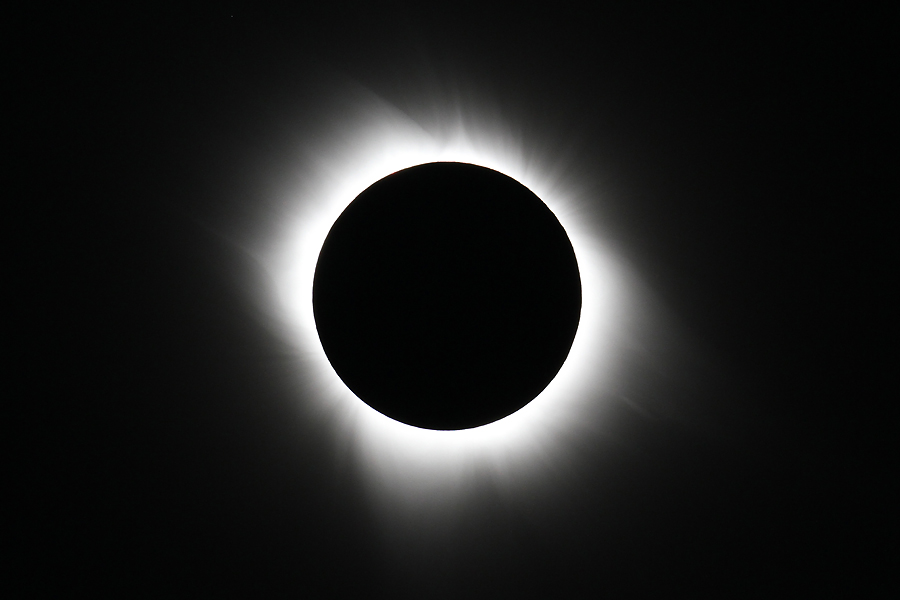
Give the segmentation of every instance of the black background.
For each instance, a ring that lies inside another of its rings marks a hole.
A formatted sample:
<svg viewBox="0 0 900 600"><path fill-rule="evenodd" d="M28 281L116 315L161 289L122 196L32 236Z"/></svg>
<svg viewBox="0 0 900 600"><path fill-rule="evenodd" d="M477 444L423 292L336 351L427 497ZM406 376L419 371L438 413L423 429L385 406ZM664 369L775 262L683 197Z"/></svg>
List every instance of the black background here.
<svg viewBox="0 0 900 600"><path fill-rule="evenodd" d="M882 152L888 47L875 31L887 16L834 4L810 10L731 5L699 12L668 8L597 9L586 4L519 7L509 12L489 3L402 6L341 4L267 12L236 2L213 10L107 6L34 7L12 12L7 22L11 186L6 193L14 307L8 319L15 390L6 403L28 417L9 435L17 509L10 514L17 591L93 589L152 596L207 591L260 595L431 597L655 595L680 591L729 597L869 588L894 552L876 493L887 399L878 379L891 357L879 345L883 238L874 224L888 199L875 182L892 154ZM235 286L253 282L253 271L236 250L198 222L224 212L233 223L253 211L252 175L277 160L295 115L319 106L315 76L338 73L402 105L419 87L452 91L457 80L491 95L510 115L559 137L573 140L582 166L605 190L602 210L612 241L675 317L716 358L718 381L691 402L707 419L739 419L741 443L624 409L614 415L622 443L588 448L578 483L560 491L553 517L537 523L486 498L473 504L463 526L408 564L385 552L357 478L335 467L326 433L283 418L290 393L270 363L289 351L252 317Z"/></svg>

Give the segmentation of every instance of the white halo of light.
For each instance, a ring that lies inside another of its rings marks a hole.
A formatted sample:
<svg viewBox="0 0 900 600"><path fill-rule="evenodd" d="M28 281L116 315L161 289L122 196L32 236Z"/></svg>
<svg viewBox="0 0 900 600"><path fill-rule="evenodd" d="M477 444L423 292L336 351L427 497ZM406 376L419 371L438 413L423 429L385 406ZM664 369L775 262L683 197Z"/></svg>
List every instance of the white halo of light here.
<svg viewBox="0 0 900 600"><path fill-rule="evenodd" d="M582 209L595 199L582 196L580 183L566 179L566 165L544 159L527 147L516 132L495 115L459 107L418 122L373 94L357 94L346 112L334 107L329 113L330 134L307 143L298 161L299 184L283 195L279 234L262 259L273 283L267 297L268 309L288 341L298 350L302 410L332 429L338 443L349 447L370 490L383 500L421 511L431 511L458 505L464 495L474 491L487 479L503 489L527 489L543 467L556 468L566 460L567 441L593 427L603 389L608 385L615 361L615 345L627 319L628 292L624 270L600 241L591 218ZM319 252L333 223L351 201L370 185L399 170L429 162L461 162L487 167L512 177L533 191L554 213L569 236L577 258L582 284L582 308L580 322L569 356L553 381L531 403L504 419L473 429L449 431L424 430L392 420L371 408L353 394L333 370L321 346L313 316L312 283Z"/></svg>

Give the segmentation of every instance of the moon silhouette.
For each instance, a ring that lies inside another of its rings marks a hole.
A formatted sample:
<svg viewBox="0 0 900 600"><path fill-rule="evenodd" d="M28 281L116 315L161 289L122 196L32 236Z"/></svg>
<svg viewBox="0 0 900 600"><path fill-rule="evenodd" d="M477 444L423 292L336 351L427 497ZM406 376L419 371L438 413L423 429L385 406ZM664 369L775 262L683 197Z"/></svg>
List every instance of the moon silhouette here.
<svg viewBox="0 0 900 600"><path fill-rule="evenodd" d="M366 404L392 419L424 429L453 430L479 427L511 415L534 399L554 378L567 358L577 330L581 311L581 282L576 257L566 232L550 209L524 185L496 170L464 163L440 162L415 166L389 175L363 191L335 221L320 251L313 282L313 305L316 327L326 356L343 383Z"/></svg>

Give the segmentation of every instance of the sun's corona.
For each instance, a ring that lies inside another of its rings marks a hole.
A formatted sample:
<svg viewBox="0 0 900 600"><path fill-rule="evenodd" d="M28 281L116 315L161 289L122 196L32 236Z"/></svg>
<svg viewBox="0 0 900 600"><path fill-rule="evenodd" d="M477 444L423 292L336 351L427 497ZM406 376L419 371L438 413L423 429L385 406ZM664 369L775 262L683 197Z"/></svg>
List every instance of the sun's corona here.
<svg viewBox="0 0 900 600"><path fill-rule="evenodd" d="M350 445L368 481L384 496L409 498L429 494L440 505L475 485L476 473L490 473L514 486L529 480L537 465L562 459L567 441L591 424L601 390L610 373L609 352L624 310L623 276L598 239L592 223L581 214L581 207L591 200L580 196L578 183L559 175L560 164L535 159L535 152L495 119L450 117L429 123L417 122L377 98L367 97L352 114L331 114L332 134L323 142L304 148L304 159L298 161L299 181L283 199L276 242L266 249L265 262L273 283L269 309L297 351L300 411L334 431L335 439ZM436 162L457 162L486 167L519 181L548 205L570 238L580 271L582 299L580 323L567 359L554 379L533 401L509 416L480 427L448 431L422 429L393 420L360 401L332 369L316 329L312 298L313 282L317 260L330 229L342 212L363 190L392 173L418 165Z"/></svg>

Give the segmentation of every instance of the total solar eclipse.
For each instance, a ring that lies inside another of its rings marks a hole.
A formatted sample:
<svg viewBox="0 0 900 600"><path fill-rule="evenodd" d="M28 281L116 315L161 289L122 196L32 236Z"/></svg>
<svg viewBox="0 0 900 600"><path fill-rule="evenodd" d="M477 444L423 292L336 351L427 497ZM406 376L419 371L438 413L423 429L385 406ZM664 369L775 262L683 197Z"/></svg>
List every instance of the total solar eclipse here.
<svg viewBox="0 0 900 600"><path fill-rule="evenodd" d="M319 255L313 283L313 307L316 327L323 349L334 370L351 391L372 408L397 421L423 429L448 430L475 428L503 418L527 405L552 381L566 360L577 330L581 311L581 282L575 254L564 228L543 201L521 183L495 170L464 163L441 162L419 165L393 173L367 188L346 208L330 229Z"/></svg>

